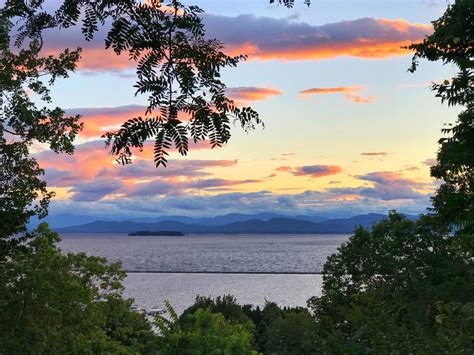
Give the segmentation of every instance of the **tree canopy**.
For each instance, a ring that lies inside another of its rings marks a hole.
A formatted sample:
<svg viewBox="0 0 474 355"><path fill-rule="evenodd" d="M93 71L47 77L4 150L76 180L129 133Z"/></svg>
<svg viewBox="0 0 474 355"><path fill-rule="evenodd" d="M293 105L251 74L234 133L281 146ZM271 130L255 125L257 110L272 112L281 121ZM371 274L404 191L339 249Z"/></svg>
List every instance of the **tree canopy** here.
<svg viewBox="0 0 474 355"><path fill-rule="evenodd" d="M119 354L144 353L147 348L152 346L154 335L148 322L140 315L130 311L131 301L122 299L122 282L125 276L119 264L108 264L105 259L92 256L87 256L83 253L63 255L57 244L59 237L43 224L31 236L28 242L11 249L0 248L0 348L0 352L7 354L45 353L53 354L76 353L110 353Z"/></svg>

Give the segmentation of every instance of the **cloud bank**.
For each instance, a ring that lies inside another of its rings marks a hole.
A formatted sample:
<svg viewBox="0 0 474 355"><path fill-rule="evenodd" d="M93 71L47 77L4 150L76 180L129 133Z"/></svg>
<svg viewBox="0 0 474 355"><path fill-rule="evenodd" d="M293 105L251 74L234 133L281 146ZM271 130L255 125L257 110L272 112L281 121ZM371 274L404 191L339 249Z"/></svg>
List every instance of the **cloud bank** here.
<svg viewBox="0 0 474 355"><path fill-rule="evenodd" d="M414 42L419 42L432 32L432 25L412 23L402 19L363 18L319 25L314 25L285 18L279 19L249 15L242 15L234 17L208 14L204 14L203 19L206 26L207 37L220 39L225 45L225 51L232 55L247 54L250 60L271 60L300 61L329 59L344 56L366 59L381 59L410 54L402 47ZM104 41L107 28L101 28L92 42L85 42L79 28L75 27L58 32L45 33L46 52L54 53L64 48L83 47L83 54L78 68L92 72L109 71L118 71L135 67L136 63L130 60L127 54L116 56L112 50L104 51Z"/></svg>

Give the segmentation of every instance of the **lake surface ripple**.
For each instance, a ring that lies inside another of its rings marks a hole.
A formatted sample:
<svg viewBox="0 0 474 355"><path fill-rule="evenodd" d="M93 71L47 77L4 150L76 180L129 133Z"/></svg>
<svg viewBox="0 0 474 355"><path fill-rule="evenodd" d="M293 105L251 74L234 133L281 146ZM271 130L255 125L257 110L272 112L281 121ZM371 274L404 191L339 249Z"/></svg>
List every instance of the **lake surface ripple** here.
<svg viewBox="0 0 474 355"><path fill-rule="evenodd" d="M348 239L348 235L187 235L183 237L157 237L149 236L145 237L110 234L62 234L61 248L66 252L86 252L91 255L105 256L109 261L122 261L124 269L131 271L194 272L237 272L298 273L320 273L327 257L336 251L337 247Z"/></svg>

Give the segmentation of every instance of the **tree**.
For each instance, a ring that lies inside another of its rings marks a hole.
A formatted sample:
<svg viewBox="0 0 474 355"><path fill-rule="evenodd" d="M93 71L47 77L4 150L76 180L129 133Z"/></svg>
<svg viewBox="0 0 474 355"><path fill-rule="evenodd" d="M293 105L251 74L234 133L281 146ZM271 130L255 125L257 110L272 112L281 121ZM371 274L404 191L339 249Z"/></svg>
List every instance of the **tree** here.
<svg viewBox="0 0 474 355"><path fill-rule="evenodd" d="M13 17L22 11L5 8L0 9L0 89L1 93L0 104L0 239L25 231L25 227L29 218L36 214L42 217L46 216L48 203L53 194L46 190L46 185L40 178L43 173L35 160L29 156L29 149L34 142L47 143L54 152L72 153L74 136L82 129L78 116L70 117L64 115L64 111L59 108L50 109L46 107L39 108L33 102L27 92L35 94L47 104L51 103L49 88L59 77L67 77L69 72L74 70L79 56L79 51L65 50L57 56L40 57L40 52L43 44L39 37L34 37L23 49L13 52L13 41L11 34ZM48 77L48 84L42 81L42 77Z"/></svg>
<svg viewBox="0 0 474 355"><path fill-rule="evenodd" d="M10 354L43 353L59 354L64 353L115 353L119 354L142 353L149 350L155 338L150 326L143 316L130 311L131 301L123 301L121 283L125 276L119 263L108 265L105 259L97 257L89 257L82 253L63 255L56 245L59 237L42 224L27 243L6 252L2 249L2 258L0 264L0 347L0 353Z"/></svg>
<svg viewBox="0 0 474 355"><path fill-rule="evenodd" d="M187 313L183 320L179 320L170 303L165 303L170 316L169 320L159 314L156 318L156 323L160 331L159 349L158 354L258 354L253 348L253 324L249 321L244 324L238 324L227 321L223 315L219 313L214 313L209 310L200 308L196 309L193 313Z"/></svg>
<svg viewBox="0 0 474 355"><path fill-rule="evenodd" d="M305 308L297 312L289 312L282 318L271 323L266 332L266 336L267 340L264 349L264 354L292 354L297 355L314 354L316 342L317 334L316 324L314 319Z"/></svg>
<svg viewBox="0 0 474 355"><path fill-rule="evenodd" d="M445 64L452 64L459 70L455 77L440 84L434 84L433 89L441 100L449 105L460 105L466 108L459 116L454 125L450 124L442 131L449 136L439 140L440 147L437 157L437 164L431 168L432 176L443 181L433 199L433 210L444 222L456 226L458 231L463 231L465 246L471 253L474 247L474 111L474 36L474 0L457 0L447 8L446 12L437 20L433 22L434 32L421 43L411 45L409 48L415 51L411 72L415 71L420 57L432 61L440 60Z"/></svg>
<svg viewBox="0 0 474 355"><path fill-rule="evenodd" d="M456 252L455 241L443 227L436 227L431 218L426 217L414 223L401 215L392 212L387 219L374 226L372 232L360 227L346 244L342 245L335 254L328 258L323 270L324 276L323 293L320 298L314 297L307 302L314 312L318 323L318 347L320 352L341 353L389 353L395 351L401 353L463 353L474 347L474 277L472 260L464 254Z"/></svg>
<svg viewBox="0 0 474 355"><path fill-rule="evenodd" d="M238 304L236 298L231 295L227 295L219 296L214 299L210 297L204 297L197 295L194 304L186 309L179 317L179 321L182 327L186 321L188 314L193 314L198 309L204 309L214 313L221 313L227 321L236 324L246 324L250 319L246 314L242 306Z"/></svg>

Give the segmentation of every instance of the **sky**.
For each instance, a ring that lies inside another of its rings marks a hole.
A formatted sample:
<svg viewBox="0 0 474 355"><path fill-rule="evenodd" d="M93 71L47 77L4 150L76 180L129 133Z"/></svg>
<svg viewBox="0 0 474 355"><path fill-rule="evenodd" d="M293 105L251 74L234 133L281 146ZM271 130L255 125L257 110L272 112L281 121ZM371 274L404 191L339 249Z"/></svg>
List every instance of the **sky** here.
<svg viewBox="0 0 474 355"><path fill-rule="evenodd" d="M455 120L456 111L441 104L429 89L430 83L451 77L455 68L422 61L416 73L406 72L411 63L410 53L400 47L421 40L432 31L431 22L443 13L447 5L446 0L313 0L309 9L299 0L293 9L268 4L268 0L185 0L186 5L196 4L206 11L203 17L208 36L224 41L226 53L248 55L247 61L236 68L223 70L223 80L228 87L227 93L240 104L254 107L266 125L247 134L235 126L230 143L216 150L202 143L191 147L186 158L173 151L167 168L154 168L151 146L135 157L133 165L118 166L99 137L107 131L117 129L125 120L144 114L147 97L134 96L134 63L103 49L103 36L100 32L93 43L84 43L77 29L46 34L46 49L52 51L67 47L82 46L83 54L78 71L52 88L54 104L67 109L67 113L82 114L85 128L78 138L74 156L58 155L40 146L36 147L34 155L46 172L45 179L56 195L50 209L52 213L90 214L103 216L148 217L167 215L208 216L236 212L244 213L275 212L286 214L309 214L330 217L344 217L372 212L386 213L389 209L415 214L425 212L437 182L430 178L429 169L434 163L442 124Z"/></svg>

